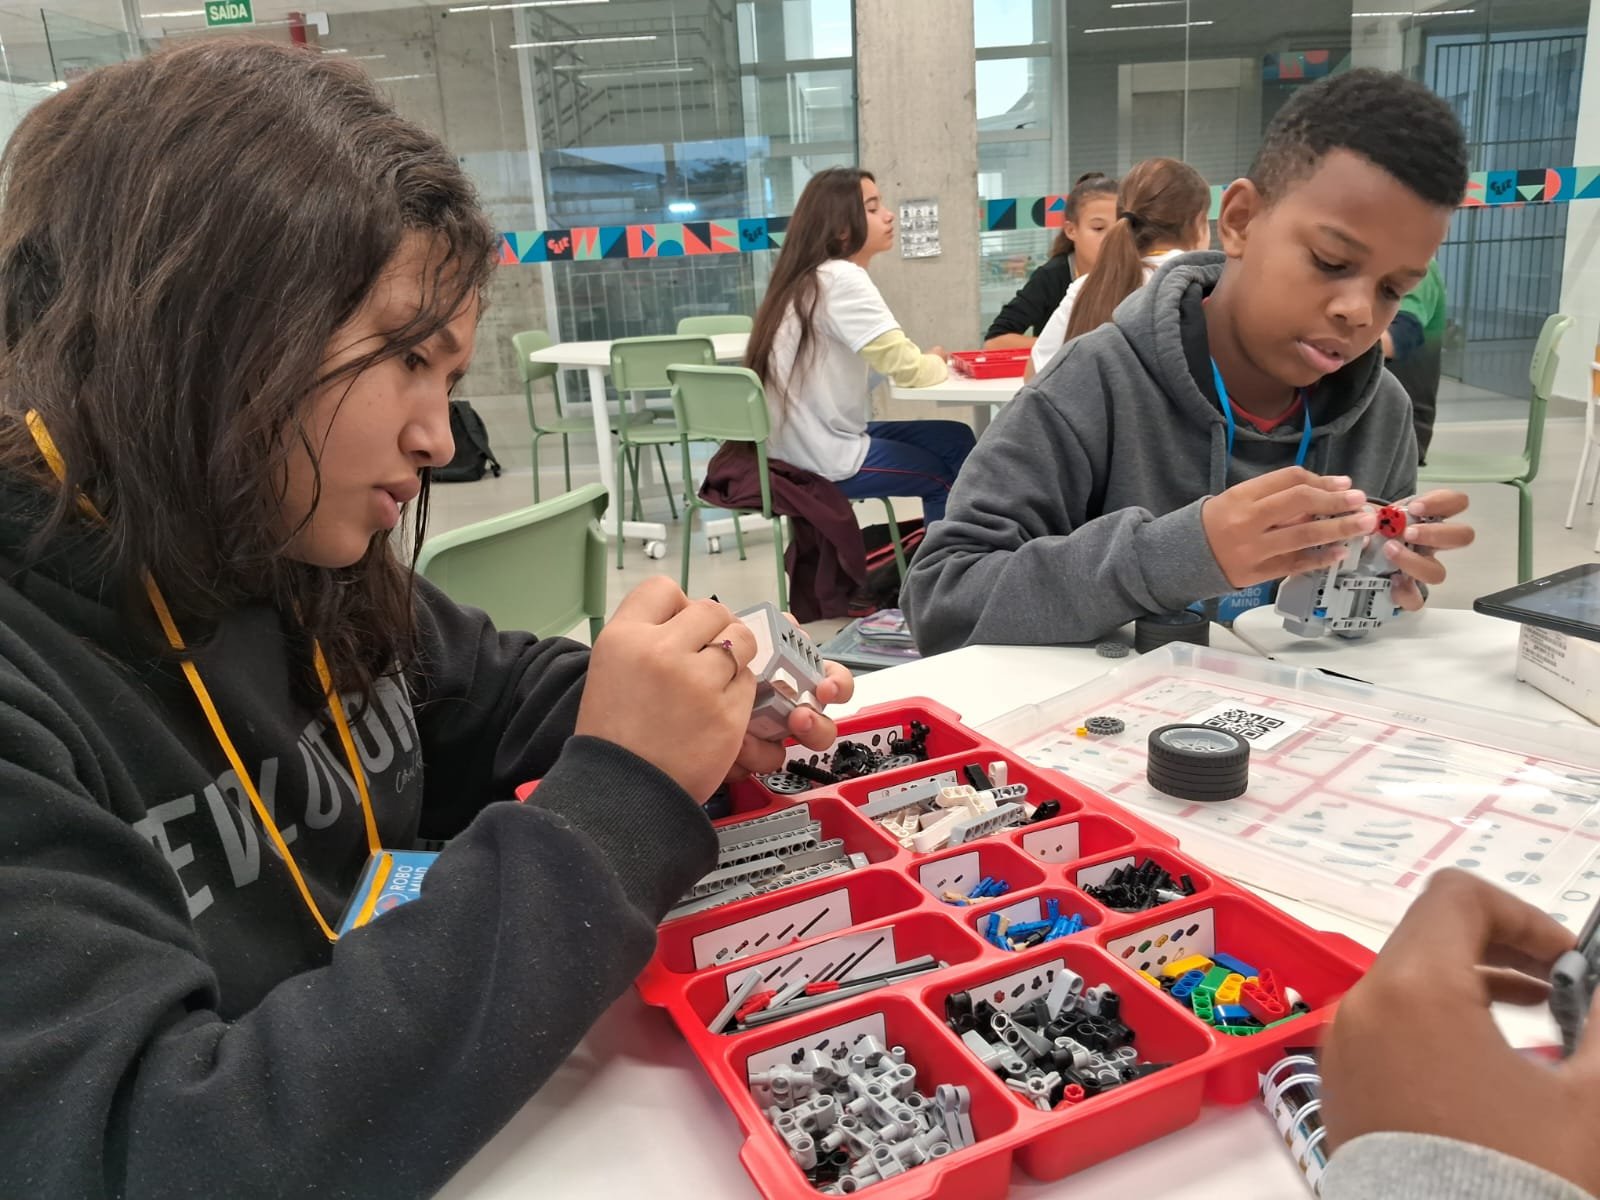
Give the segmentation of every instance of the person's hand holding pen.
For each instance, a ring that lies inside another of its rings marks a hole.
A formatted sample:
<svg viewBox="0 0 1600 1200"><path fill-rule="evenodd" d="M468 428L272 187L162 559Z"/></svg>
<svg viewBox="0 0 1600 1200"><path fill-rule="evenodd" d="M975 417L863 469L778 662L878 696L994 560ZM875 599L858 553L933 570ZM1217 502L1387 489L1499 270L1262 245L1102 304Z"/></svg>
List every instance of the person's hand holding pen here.
<svg viewBox="0 0 1600 1200"><path fill-rule="evenodd" d="M1321 1051L1323 1109L1330 1151L1364 1134L1386 1132L1429 1134L1481 1145L1528 1162L1600 1195L1600 1159L1593 1133L1600 1125L1600 1025L1591 1014L1586 1033L1566 1062L1551 1065L1519 1052L1506 1043L1490 1011L1495 1001L1537 1005L1548 999L1551 965L1574 946L1574 935L1547 915L1503 891L1462 872L1446 868L1436 874L1393 933L1370 971L1344 998Z"/></svg>

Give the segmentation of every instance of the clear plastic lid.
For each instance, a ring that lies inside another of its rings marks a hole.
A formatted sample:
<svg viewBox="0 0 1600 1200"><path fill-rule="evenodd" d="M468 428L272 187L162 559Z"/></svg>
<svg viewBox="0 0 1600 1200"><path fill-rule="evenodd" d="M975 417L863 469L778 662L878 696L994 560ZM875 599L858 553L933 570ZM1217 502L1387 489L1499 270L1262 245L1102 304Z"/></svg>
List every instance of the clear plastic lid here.
<svg viewBox="0 0 1600 1200"><path fill-rule="evenodd" d="M981 730L1035 764L1062 771L1178 835L1186 851L1244 882L1383 928L1392 927L1434 869L1455 865L1509 890L1577 929L1600 897L1600 730L1542 723L1189 644L1170 644L1075 690L1011 712ZM1146 782L1146 745L1152 729L1178 722L1216 725L1242 734L1252 746L1249 789L1241 798L1194 804L1161 794ZM1120 718L1124 732L1100 737L1077 732L1093 716Z"/></svg>

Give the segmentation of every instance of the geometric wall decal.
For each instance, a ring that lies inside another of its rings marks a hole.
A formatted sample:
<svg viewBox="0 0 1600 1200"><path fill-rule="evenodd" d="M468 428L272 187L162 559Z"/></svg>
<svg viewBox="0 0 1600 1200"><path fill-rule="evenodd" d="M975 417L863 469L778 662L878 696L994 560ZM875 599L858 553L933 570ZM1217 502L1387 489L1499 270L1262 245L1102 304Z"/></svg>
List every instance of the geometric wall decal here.
<svg viewBox="0 0 1600 1200"><path fill-rule="evenodd" d="M502 232L498 260L503 265L764 252L781 248L789 220L788 215L675 223L575 227L570 229ZM1600 166L1560 166L1471 172L1462 206L1516 206L1600 199ZM980 233L1058 229L1065 219L1065 194L1043 196L991 198L979 200ZM1211 186L1211 218L1218 216L1223 185Z"/></svg>

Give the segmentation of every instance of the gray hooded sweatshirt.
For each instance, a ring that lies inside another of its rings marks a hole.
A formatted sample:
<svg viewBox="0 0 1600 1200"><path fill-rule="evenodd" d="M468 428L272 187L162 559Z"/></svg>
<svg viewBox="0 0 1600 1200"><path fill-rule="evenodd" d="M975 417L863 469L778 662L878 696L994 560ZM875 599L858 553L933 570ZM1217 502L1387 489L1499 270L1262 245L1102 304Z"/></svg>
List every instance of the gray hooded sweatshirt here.
<svg viewBox="0 0 1600 1200"><path fill-rule="evenodd" d="M1118 307L1111 322L1074 340L1003 410L968 458L953 489L946 519L931 527L902 590L902 603L921 651L926 655L970 643L1045 644L1092 641L1143 615L1173 611L1232 591L1209 546L1200 517L1204 500L1235 483L1295 463L1305 415L1263 434L1240 419L1230 462L1227 426L1212 379L1202 302L1224 270L1221 253L1201 252L1176 257ZM1307 407L1313 427L1305 465L1319 473L1346 474L1371 497L1392 500L1411 495L1416 483L1416 446L1409 399L1375 348L1310 388Z"/></svg>

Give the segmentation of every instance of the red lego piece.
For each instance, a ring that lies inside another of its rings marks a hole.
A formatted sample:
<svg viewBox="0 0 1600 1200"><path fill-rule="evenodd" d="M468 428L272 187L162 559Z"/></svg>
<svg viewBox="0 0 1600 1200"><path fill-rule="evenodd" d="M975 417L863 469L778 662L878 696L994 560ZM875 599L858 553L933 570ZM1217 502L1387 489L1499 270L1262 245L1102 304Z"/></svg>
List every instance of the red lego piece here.
<svg viewBox="0 0 1600 1200"><path fill-rule="evenodd" d="M820 981L807 983L803 990L803 995L810 996L838 990L841 985L838 980L831 981Z"/></svg>
<svg viewBox="0 0 1600 1200"><path fill-rule="evenodd" d="M1240 1002L1249 1014L1264 1025L1273 1023L1288 1016L1288 1007L1282 996L1273 993L1258 985L1246 984L1241 991ZM1268 974L1263 970L1263 977Z"/></svg>
<svg viewBox="0 0 1600 1200"><path fill-rule="evenodd" d="M1408 519L1407 510L1397 505L1388 505L1379 509L1377 515L1377 532L1388 538L1401 538L1406 531Z"/></svg>
<svg viewBox="0 0 1600 1200"><path fill-rule="evenodd" d="M764 1010L777 993L775 989L755 992L735 1014L735 1020L741 1020L754 1013Z"/></svg>
<svg viewBox="0 0 1600 1200"><path fill-rule="evenodd" d="M1085 1089L1079 1084L1071 1083L1066 1085L1063 1090L1061 1103L1057 1105L1058 1109L1063 1106L1078 1103L1085 1099L1086 1095Z"/></svg>

